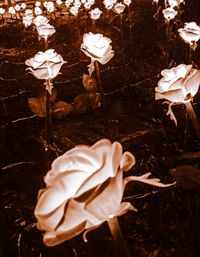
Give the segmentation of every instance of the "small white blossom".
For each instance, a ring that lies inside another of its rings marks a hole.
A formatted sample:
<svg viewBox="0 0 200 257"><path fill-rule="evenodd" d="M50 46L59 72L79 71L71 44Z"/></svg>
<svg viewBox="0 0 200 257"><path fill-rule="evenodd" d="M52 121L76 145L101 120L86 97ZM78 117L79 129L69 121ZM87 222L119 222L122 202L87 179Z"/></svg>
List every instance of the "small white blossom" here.
<svg viewBox="0 0 200 257"><path fill-rule="evenodd" d="M0 13L2 16L5 12L5 9L4 8L0 8Z"/></svg>
<svg viewBox="0 0 200 257"><path fill-rule="evenodd" d="M76 8L78 7L72 6L69 11L71 11L69 12L75 16L79 15L78 14L78 10L80 9Z"/></svg>
<svg viewBox="0 0 200 257"><path fill-rule="evenodd" d="M21 6L22 9L26 9L26 4L24 3L22 3Z"/></svg>
<svg viewBox="0 0 200 257"><path fill-rule="evenodd" d="M91 19L95 20L99 19L102 13L102 11L98 8L96 8L90 11L90 15Z"/></svg>
<svg viewBox="0 0 200 257"><path fill-rule="evenodd" d="M34 12L36 15L41 15L42 13L42 9L39 7L35 7Z"/></svg>
<svg viewBox="0 0 200 257"><path fill-rule="evenodd" d="M16 14L16 11L14 7L9 7L8 12L12 15Z"/></svg>

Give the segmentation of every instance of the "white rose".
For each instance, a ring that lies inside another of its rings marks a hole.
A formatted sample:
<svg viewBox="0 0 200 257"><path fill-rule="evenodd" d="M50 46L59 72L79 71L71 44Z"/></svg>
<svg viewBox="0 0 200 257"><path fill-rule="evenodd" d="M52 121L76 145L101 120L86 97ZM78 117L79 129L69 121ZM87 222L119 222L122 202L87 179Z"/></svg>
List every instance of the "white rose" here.
<svg viewBox="0 0 200 257"><path fill-rule="evenodd" d="M5 9L0 7L0 13L2 16L5 12Z"/></svg>
<svg viewBox="0 0 200 257"><path fill-rule="evenodd" d="M197 22L189 22L191 23L186 23L184 24L184 28L181 28L178 30L179 34L183 40L187 43L188 43L192 46L194 46L196 42L200 39L200 27L195 23Z"/></svg>
<svg viewBox="0 0 200 257"><path fill-rule="evenodd" d="M183 2L185 1L183 0L168 0L168 2L169 6L173 8L178 6Z"/></svg>
<svg viewBox="0 0 200 257"><path fill-rule="evenodd" d="M39 229L44 231L44 244L52 246L74 237L84 231L93 229L114 216L118 216L123 214L130 210L135 210L130 203L122 202L125 185L123 179L123 171L129 170L135 163L135 158L131 153L127 152L123 153L121 144L117 142L111 143L107 138L99 141L91 147L85 145L77 146L56 159L52 164L51 169L44 178L46 185L45 189L40 190L38 197L38 202L35 209L35 215L37 219L37 225Z"/></svg>
<svg viewBox="0 0 200 257"><path fill-rule="evenodd" d="M132 0L123 0L123 3L128 6L132 3Z"/></svg>
<svg viewBox="0 0 200 257"><path fill-rule="evenodd" d="M85 54L86 55L91 58L91 65L93 66L94 61L97 61L101 63L102 64L106 64L114 55L114 50L113 52L112 47L110 44L112 41L107 37L105 37L101 34L94 34L90 32L83 35L83 42L81 46L81 49ZM93 69L94 71L93 67L90 67L89 70L91 76Z"/></svg>
<svg viewBox="0 0 200 257"><path fill-rule="evenodd" d="M164 18L168 21L169 21L175 18L175 16L179 13L177 11L170 7L163 10L163 12Z"/></svg>
<svg viewBox="0 0 200 257"><path fill-rule="evenodd" d="M24 3L22 3L21 6L22 9L26 9L26 6L28 6Z"/></svg>
<svg viewBox="0 0 200 257"><path fill-rule="evenodd" d="M63 3L62 0L56 0L57 5L61 5Z"/></svg>
<svg viewBox="0 0 200 257"><path fill-rule="evenodd" d="M74 3L74 5L78 10L81 6L81 2L79 0L75 0Z"/></svg>
<svg viewBox="0 0 200 257"><path fill-rule="evenodd" d="M84 8L87 10L89 10L91 8L91 4L87 2L84 4Z"/></svg>
<svg viewBox="0 0 200 257"><path fill-rule="evenodd" d="M53 26L49 24L44 24L46 25L37 26L36 28L39 35L41 37L46 39L47 38L54 34L56 32L54 26Z"/></svg>
<svg viewBox="0 0 200 257"><path fill-rule="evenodd" d="M31 9L26 9L25 11L25 15L28 15L33 16L33 10Z"/></svg>
<svg viewBox="0 0 200 257"><path fill-rule="evenodd" d="M25 64L30 67L26 69L29 70L36 78L44 80L51 79L55 78L58 74L62 66L65 62L62 57L62 56L53 51L55 50L54 49L50 49L44 52L38 52L34 57L27 60L26 60Z"/></svg>
<svg viewBox="0 0 200 257"><path fill-rule="evenodd" d="M33 16L28 15L24 15L26 16L23 16L22 21L25 27L31 26L31 25L33 21Z"/></svg>
<svg viewBox="0 0 200 257"><path fill-rule="evenodd" d="M78 14L79 8L78 8L74 6L72 6L69 10L71 14L74 14L72 15L77 16Z"/></svg>
<svg viewBox="0 0 200 257"><path fill-rule="evenodd" d="M172 69L167 69L162 71L161 74L163 77L158 83L158 87L155 88L156 94L155 92L155 96L156 100L163 99L165 99L173 103L184 103L190 101L196 94L199 88L200 82L200 70L192 68L192 65L189 65L181 64L176 67L170 68Z"/></svg>
<svg viewBox="0 0 200 257"><path fill-rule="evenodd" d="M113 8L113 2L110 0L104 0L103 3L106 8L107 10L108 8L108 10Z"/></svg>
<svg viewBox="0 0 200 257"><path fill-rule="evenodd" d="M38 26L36 27L41 26L48 24L49 22L49 21L45 16L39 15L34 19L33 23L34 21L35 26Z"/></svg>
<svg viewBox="0 0 200 257"><path fill-rule="evenodd" d="M34 13L37 15L41 15L43 12L41 8L37 6L36 6L34 10Z"/></svg>
<svg viewBox="0 0 200 257"><path fill-rule="evenodd" d="M15 8L16 11L20 11L21 7L19 4L16 4L14 8Z"/></svg>
<svg viewBox="0 0 200 257"><path fill-rule="evenodd" d="M12 15L16 14L16 11L14 7L9 7L8 12Z"/></svg>
<svg viewBox="0 0 200 257"><path fill-rule="evenodd" d="M50 1L51 2L47 2L46 6L45 6L47 10L47 11L51 13L52 11L53 13L55 9L54 4L54 3Z"/></svg>
<svg viewBox="0 0 200 257"><path fill-rule="evenodd" d="M35 4L36 7L40 7L41 6L41 2L40 1L36 1Z"/></svg>
<svg viewBox="0 0 200 257"><path fill-rule="evenodd" d="M102 13L102 11L98 8L96 8L90 11L90 15L91 19L95 20L99 19Z"/></svg>
<svg viewBox="0 0 200 257"><path fill-rule="evenodd" d="M65 3L66 7L69 8L72 2L70 1L72 0L66 0Z"/></svg>
<svg viewBox="0 0 200 257"><path fill-rule="evenodd" d="M114 12L118 13L119 14L123 13L126 6L122 3L120 2L121 3L116 3L113 8Z"/></svg>

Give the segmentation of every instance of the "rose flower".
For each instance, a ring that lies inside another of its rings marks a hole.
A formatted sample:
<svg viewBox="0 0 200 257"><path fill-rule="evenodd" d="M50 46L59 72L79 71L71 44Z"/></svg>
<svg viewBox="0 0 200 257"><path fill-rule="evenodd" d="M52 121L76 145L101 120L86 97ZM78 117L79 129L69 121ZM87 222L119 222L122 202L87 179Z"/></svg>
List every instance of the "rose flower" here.
<svg viewBox="0 0 200 257"><path fill-rule="evenodd" d="M116 3L113 8L114 12L116 12L117 14L121 14L125 11L124 10L126 7L123 3L119 2L120 3Z"/></svg>
<svg viewBox="0 0 200 257"><path fill-rule="evenodd" d="M158 83L158 87L156 87L156 96L155 94L156 100L161 99L166 99L174 103L184 103L191 100L196 94L199 88L200 80L200 70L192 68L192 65L189 65L181 64L176 67L174 67L170 69L166 69L161 72L161 74L163 77Z"/></svg>
<svg viewBox="0 0 200 257"><path fill-rule="evenodd" d="M91 19L95 20L99 19L102 13L102 11L98 8L96 8L90 11L90 15Z"/></svg>
<svg viewBox="0 0 200 257"><path fill-rule="evenodd" d="M181 28L178 30L179 34L183 40L187 43L189 43L191 47L195 50L197 45L196 43L200 38L200 27L195 23L197 22L189 22L191 23L186 23L184 24L184 28Z"/></svg>
<svg viewBox="0 0 200 257"><path fill-rule="evenodd" d="M43 24L45 25L37 26L36 28L40 38L42 38L46 39L52 35L56 32L54 26L53 26L49 24Z"/></svg>
<svg viewBox="0 0 200 257"><path fill-rule="evenodd" d="M170 7L169 7L163 10L163 12L164 18L168 21L173 20L178 13L177 11Z"/></svg>
<svg viewBox="0 0 200 257"><path fill-rule="evenodd" d="M45 16L39 15L34 19L34 23L36 27L38 26L42 26L48 24L49 22L49 21Z"/></svg>
<svg viewBox="0 0 200 257"><path fill-rule="evenodd" d="M83 42L81 46L81 49L85 54L86 55L91 58L91 63L89 67L89 68L90 77L94 69L94 61L97 61L101 63L102 64L106 64L114 55L114 50L113 52L112 47L110 44L112 41L107 37L105 37L101 34L94 34L90 32L83 35Z"/></svg>
<svg viewBox="0 0 200 257"><path fill-rule="evenodd" d="M85 231L91 231L106 221L109 222L119 216L125 214L128 210L137 211L129 202L122 202L123 195L126 185L131 181L136 181L160 187L167 187L174 184L162 184L158 178L148 178L151 173L147 173L141 176L129 176L123 179L123 171L127 171L131 169L135 163L135 157L129 152L123 152L121 144L118 142L111 143L108 139L102 139L90 147L86 145L76 146L52 162L51 170L46 175L44 179L47 187L39 191L37 204L35 210L35 215L37 219L37 227L41 230L45 232L43 240L46 245L51 246L56 245L74 237ZM114 234L116 231L112 231Z"/></svg>
<svg viewBox="0 0 200 257"><path fill-rule="evenodd" d="M158 87L155 88L155 99L157 100L161 99L165 99L169 101L170 102L168 114L170 114L171 118L172 119L177 123L175 118L170 108L171 105L178 103L186 103L192 100L192 99L196 94L199 88L200 82L200 71L199 69L195 69L190 65L181 64L176 67L174 67L170 69L166 69L161 72L162 77L163 76L158 83Z"/></svg>
<svg viewBox="0 0 200 257"><path fill-rule="evenodd" d="M41 51L37 53L34 57L27 60L26 60L25 64L30 67L28 68L27 68L37 79L48 80L54 79L59 73L60 70L63 64L66 63L63 59L61 55L54 52L54 49L50 49L42 53ZM49 91L50 90L50 94L51 93L51 89L46 89Z"/></svg>
<svg viewBox="0 0 200 257"><path fill-rule="evenodd" d="M129 210L134 210L130 203L125 202L121 203L124 191L123 172L129 170L135 163L135 157L129 152L122 153L122 147L120 143L116 142L112 144L107 138L99 141L91 147L85 145L77 146L56 159L52 164L51 169L44 178L47 187L39 192L38 201L35 211L35 215L38 221L37 225L39 229L45 231L44 238L44 243L50 246L56 245L77 235L86 230L95 228L113 216L118 216L123 214Z"/></svg>

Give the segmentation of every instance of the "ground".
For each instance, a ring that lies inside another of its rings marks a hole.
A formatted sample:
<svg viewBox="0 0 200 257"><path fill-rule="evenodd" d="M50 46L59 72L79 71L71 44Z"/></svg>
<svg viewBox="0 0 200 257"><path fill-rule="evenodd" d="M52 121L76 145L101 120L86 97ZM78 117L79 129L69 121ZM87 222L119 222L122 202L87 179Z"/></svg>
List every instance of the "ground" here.
<svg viewBox="0 0 200 257"><path fill-rule="evenodd" d="M200 241L199 221L200 211L199 190L200 186L199 159L200 143L183 105L175 106L174 111L178 121L178 127L166 116L167 106L155 100L154 92L162 70L172 65L187 63L186 46L177 36L166 43L164 22L153 18L155 11L151 0L135 1L130 9L134 11L133 16L126 20L127 15L122 18L122 25L119 17L110 23L100 20L95 27L89 20L79 19L63 24L53 21L57 31L50 41L50 47L60 53L67 62L54 82L56 93L56 101L73 103L76 96L86 92L82 84L83 72L87 73L88 58L80 51L83 33L91 31L100 32L112 39L112 46L115 54L112 60L104 66L100 66L104 95L104 107L92 109L83 100L71 114L62 113L53 117L53 135L55 144L60 150L59 155L78 144L92 144L103 138L108 138L112 141L118 140L125 150L132 152L136 159L136 165L127 175L139 175L150 172L164 183L177 182L173 187L161 189L137 183L130 183L125 192L124 199L129 200L139 211L135 213L129 212L118 219L132 257L199 257ZM84 256L107 257L115 256L110 233L106 224L88 234L88 243L84 243L81 235L58 246L50 248L43 245L41 232L35 226L36 219L33 214L37 199L38 190L44 186L43 177L49 169L51 161L57 156L54 150L46 152L43 143L45 123L44 118L38 117L29 108L28 99L41 95L43 82L36 79L26 71L25 61L43 48L43 41L38 41L36 33L30 29L24 30L20 22L11 22L6 25L2 22L0 32L0 96L0 148L1 164L0 193L1 197L0 228L0 256L5 257L37 257L66 257ZM188 0L177 27L187 21L199 21L199 4L197 0L192 2ZM199 118L199 93L194 100L193 106ZM199 47L194 54L194 62L197 68L199 64ZM170 45L170 64L163 48ZM189 167L177 169L183 165L192 165Z"/></svg>

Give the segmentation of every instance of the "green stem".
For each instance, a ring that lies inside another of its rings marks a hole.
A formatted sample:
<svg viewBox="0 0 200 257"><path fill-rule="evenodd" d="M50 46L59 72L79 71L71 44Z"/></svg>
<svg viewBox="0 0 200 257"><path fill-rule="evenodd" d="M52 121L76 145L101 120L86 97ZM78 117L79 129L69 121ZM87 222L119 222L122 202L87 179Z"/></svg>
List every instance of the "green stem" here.
<svg viewBox="0 0 200 257"><path fill-rule="evenodd" d="M199 138L200 140L200 125L197 119L197 117L195 113L192 105L191 102L186 102L188 103L185 103L187 113L188 113L190 117L194 127Z"/></svg>
<svg viewBox="0 0 200 257"><path fill-rule="evenodd" d="M113 218L107 221L109 227L114 243L115 250L116 254L116 257L130 257L130 255L125 241L120 228L119 224L118 219L117 217L113 217Z"/></svg>

